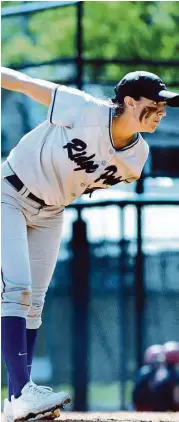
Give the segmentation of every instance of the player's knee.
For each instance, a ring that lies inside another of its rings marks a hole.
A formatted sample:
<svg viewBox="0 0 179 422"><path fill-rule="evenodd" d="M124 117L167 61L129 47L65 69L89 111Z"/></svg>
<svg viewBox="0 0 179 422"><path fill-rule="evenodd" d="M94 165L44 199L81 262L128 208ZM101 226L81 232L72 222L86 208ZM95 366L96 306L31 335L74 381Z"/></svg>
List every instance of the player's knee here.
<svg viewBox="0 0 179 422"><path fill-rule="evenodd" d="M11 287L11 288L5 285L4 289L3 289L1 297L2 299L2 305L5 304L9 303L15 306L17 305L20 307L26 307L27 309L31 307L32 297L32 292L30 286L26 287L20 287L15 289Z"/></svg>
<svg viewBox="0 0 179 422"><path fill-rule="evenodd" d="M35 329L39 328L42 322L42 321L41 317L44 303L43 302L39 303L40 302L36 303L32 303L28 313L27 320L27 328L31 329Z"/></svg>
<svg viewBox="0 0 179 422"><path fill-rule="evenodd" d="M26 288L28 289L22 289L22 291L20 291L18 297L19 295L19 303L21 303L21 304L26 306L30 308L32 299L32 292L30 288Z"/></svg>
<svg viewBox="0 0 179 422"><path fill-rule="evenodd" d="M5 289L2 293L1 314L3 316L16 316L21 317L26 319L30 308L32 299L31 290L31 289L27 287L25 288L9 289Z"/></svg>

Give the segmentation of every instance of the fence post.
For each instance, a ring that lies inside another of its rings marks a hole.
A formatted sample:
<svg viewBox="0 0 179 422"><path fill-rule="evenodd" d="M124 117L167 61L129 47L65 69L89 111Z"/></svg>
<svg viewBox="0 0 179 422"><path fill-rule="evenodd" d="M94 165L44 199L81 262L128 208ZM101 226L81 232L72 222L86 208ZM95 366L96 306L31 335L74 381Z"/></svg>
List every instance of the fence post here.
<svg viewBox="0 0 179 422"><path fill-rule="evenodd" d="M72 328L73 330L72 357L73 373L74 401L74 405L73 409L76 411L87 411L87 399L88 377L88 316L89 294L89 245L87 241L87 225L81 218L81 214L78 210L78 219L73 224L73 230L72 249L73 253L72 270L72 292L73 314Z"/></svg>
<svg viewBox="0 0 179 422"><path fill-rule="evenodd" d="M135 298L136 320L136 353L137 367L140 368L142 364L143 360L144 342L144 308L145 302L144 304L145 297L144 274L144 257L142 249L142 206L137 203L137 248L136 263L135 286ZM136 190L138 194L143 193L144 189L143 184L143 179L139 179L137 183L137 188Z"/></svg>
<svg viewBox="0 0 179 422"><path fill-rule="evenodd" d="M119 209L120 213L121 239L119 243L120 247L119 275L118 297L119 305L119 327L120 331L119 336L119 346L120 354L119 358L120 362L120 372L119 376L120 380L120 410L125 410L126 405L125 401L126 391L126 303L125 286L126 264L126 244L124 236L124 207L121 205Z"/></svg>
<svg viewBox="0 0 179 422"><path fill-rule="evenodd" d="M83 55L82 57L83 49L83 4L80 0L76 7L77 9L77 38L76 42L77 54L76 67L77 65L77 86L81 91L83 84Z"/></svg>

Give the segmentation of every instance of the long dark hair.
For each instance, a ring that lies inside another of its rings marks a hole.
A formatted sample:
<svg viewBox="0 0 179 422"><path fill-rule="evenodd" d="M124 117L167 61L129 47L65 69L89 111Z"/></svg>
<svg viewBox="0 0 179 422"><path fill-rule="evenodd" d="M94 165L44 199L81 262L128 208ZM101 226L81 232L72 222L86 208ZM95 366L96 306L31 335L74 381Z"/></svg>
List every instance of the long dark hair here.
<svg viewBox="0 0 179 422"><path fill-rule="evenodd" d="M124 101L118 102L120 101L116 98L112 98L111 100L111 104L112 108L114 111L114 117L118 117L124 113L125 107Z"/></svg>

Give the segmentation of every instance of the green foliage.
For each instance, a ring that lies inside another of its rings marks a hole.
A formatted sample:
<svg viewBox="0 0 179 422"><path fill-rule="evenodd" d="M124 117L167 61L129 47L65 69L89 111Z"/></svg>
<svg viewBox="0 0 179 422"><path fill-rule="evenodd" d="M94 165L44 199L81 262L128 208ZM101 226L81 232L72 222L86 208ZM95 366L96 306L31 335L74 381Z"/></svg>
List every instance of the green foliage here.
<svg viewBox="0 0 179 422"><path fill-rule="evenodd" d="M91 57L96 58L101 56L107 58L133 58L152 59L156 60L161 59L179 59L179 33L178 29L179 23L179 3L175 2L140 2L136 1L120 2L108 2L96 2L93 8L90 2L85 3L84 26L84 44L85 56L89 58ZM112 67L106 66L103 73L102 77L114 79L118 78L131 69L127 66L114 66ZM171 71L163 69L164 74L167 74L167 79L173 78L177 79L178 70L175 68ZM150 67L151 71L158 72L155 67ZM147 66L142 67L147 70Z"/></svg>
<svg viewBox="0 0 179 422"><path fill-rule="evenodd" d="M75 10L73 6L72 8L64 8L39 12L29 16L11 17L8 19L2 20L2 60L5 65L12 64L20 64L24 62L37 62L45 61L60 57L74 56L75 47L74 43L75 35ZM7 32L9 36L7 38Z"/></svg>
<svg viewBox="0 0 179 422"><path fill-rule="evenodd" d="M14 2L10 1L5 1L7 0L1 2L1 7L7 7L11 6L10 7L14 6L18 6L24 2L20 1L12 1ZM29 3L28 1L27 3Z"/></svg>
<svg viewBox="0 0 179 422"><path fill-rule="evenodd" d="M179 59L179 2L173 1L98 1L93 2L87 1L83 4L84 9L83 22L84 46L84 58L138 58L159 60ZM74 57L76 53L76 6L62 8L40 12L29 16L11 18L2 20L2 61L5 66L27 62L38 62L64 57ZM105 81L118 79L125 73L134 68L126 65L118 66L114 65L98 66L90 65L85 67L85 73L86 77ZM162 77L169 82L177 79L178 69L169 67L161 68L142 66L143 69L149 70L160 73ZM12 6L12 2L2 2L2 6ZM13 4L19 4L22 2L13 2Z"/></svg>

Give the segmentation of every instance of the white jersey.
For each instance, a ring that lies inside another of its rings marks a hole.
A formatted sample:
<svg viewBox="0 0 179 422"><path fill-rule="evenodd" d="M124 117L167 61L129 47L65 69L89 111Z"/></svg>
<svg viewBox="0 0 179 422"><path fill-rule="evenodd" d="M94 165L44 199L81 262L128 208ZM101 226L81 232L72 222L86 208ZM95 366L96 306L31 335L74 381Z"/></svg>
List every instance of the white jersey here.
<svg viewBox="0 0 179 422"><path fill-rule="evenodd" d="M148 155L149 149L148 145L139 133L133 144L116 151L114 147L111 133L112 113L112 107L108 101L99 100L79 90L63 86L59 86L53 91L51 104L49 108L47 120L23 137L18 144L11 152L7 160L13 170L31 193L44 200L47 205L56 205L60 207L65 207L85 192L91 192L96 189L107 188L121 182L129 183L139 178Z"/></svg>

